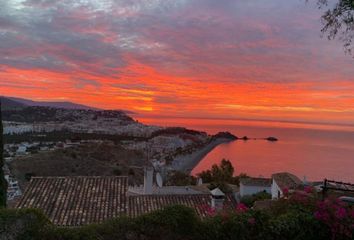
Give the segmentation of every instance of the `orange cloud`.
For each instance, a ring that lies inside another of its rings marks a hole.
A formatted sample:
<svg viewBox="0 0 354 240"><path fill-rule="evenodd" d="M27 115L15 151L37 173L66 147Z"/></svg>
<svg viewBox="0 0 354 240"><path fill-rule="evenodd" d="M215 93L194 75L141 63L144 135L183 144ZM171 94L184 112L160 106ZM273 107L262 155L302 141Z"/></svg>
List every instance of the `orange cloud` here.
<svg viewBox="0 0 354 240"><path fill-rule="evenodd" d="M184 1L155 1L118 4L114 0L102 5L98 0L75 3L68 1L43 4L29 0L24 4L9 1L0 10L2 14L0 41L0 94L42 100L68 100L100 108L115 109L127 109L148 115L187 117L226 118L241 118L352 123L354 119L354 71L352 58L343 55L335 43L322 40L318 37L318 21L320 14L314 6L292 1L271 0L266 6L258 3L207 0L199 3ZM293 11L294 7L302 11ZM269 11L275 13L270 16Z"/></svg>

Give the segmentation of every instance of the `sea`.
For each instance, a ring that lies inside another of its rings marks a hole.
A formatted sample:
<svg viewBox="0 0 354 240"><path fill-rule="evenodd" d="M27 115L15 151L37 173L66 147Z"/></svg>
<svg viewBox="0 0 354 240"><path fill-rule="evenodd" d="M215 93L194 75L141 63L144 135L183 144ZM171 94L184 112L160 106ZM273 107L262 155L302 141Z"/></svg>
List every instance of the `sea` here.
<svg viewBox="0 0 354 240"><path fill-rule="evenodd" d="M163 126L180 126L202 131L212 134L222 131L228 131L239 137L247 136L250 138L257 138L257 140L249 140L247 141L239 140L219 145L206 155L192 171L194 175L206 169L210 169L213 164L217 164L223 159L227 159L231 161L235 169L235 175L242 173L255 177L270 177L273 173L282 172L289 172L297 175L300 179L310 181L321 181L326 178L332 180L354 183L354 126L283 122L243 120L188 119L180 118L150 118L133 116L141 122L147 124ZM269 142L258 138L265 138L271 136L280 139L275 142Z"/></svg>

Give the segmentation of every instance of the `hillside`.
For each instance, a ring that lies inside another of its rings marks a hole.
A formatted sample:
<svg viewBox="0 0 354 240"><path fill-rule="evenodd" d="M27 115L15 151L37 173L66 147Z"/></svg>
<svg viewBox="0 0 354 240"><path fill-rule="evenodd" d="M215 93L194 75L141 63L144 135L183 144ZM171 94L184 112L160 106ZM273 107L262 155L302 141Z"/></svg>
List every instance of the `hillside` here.
<svg viewBox="0 0 354 240"><path fill-rule="evenodd" d="M66 109L59 108L45 107L26 107L21 108L8 108L3 110L3 121L34 123L32 122L59 122L70 121L74 122L82 120L97 120L98 118L113 119L119 119L123 121L129 122L133 122L134 120L123 112L122 111L100 110L102 111L92 110Z"/></svg>
<svg viewBox="0 0 354 240"><path fill-rule="evenodd" d="M19 104L23 106L28 106L35 107L33 106L42 107L62 108L67 109L74 109L93 110L99 110L99 109L84 105L70 102L61 102L41 101L35 101L23 98L9 97L3 96L5 97L1 97L7 102L4 103L10 102ZM11 108L12 105L7 106Z"/></svg>
<svg viewBox="0 0 354 240"><path fill-rule="evenodd" d="M30 176L98 176L121 175L135 175L131 179L135 182L141 182L143 178L140 172L136 169L130 170L130 166L142 166L145 158L143 152L132 150L127 150L117 145L115 145L109 142L104 142L102 143L91 143L71 148L54 150L56 151L45 152L17 158L11 162L10 167L11 171L21 183L21 185L26 184L26 179Z"/></svg>
<svg viewBox="0 0 354 240"><path fill-rule="evenodd" d="M1 102L2 106L2 111L11 110L16 110L25 108L26 106L25 104L21 103L5 97L0 97Z"/></svg>

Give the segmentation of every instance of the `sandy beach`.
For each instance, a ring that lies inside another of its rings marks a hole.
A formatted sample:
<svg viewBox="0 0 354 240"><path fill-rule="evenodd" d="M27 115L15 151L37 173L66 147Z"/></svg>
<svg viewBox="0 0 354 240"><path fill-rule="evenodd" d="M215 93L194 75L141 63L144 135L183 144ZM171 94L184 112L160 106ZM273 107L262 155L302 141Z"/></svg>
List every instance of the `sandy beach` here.
<svg viewBox="0 0 354 240"><path fill-rule="evenodd" d="M200 149L199 149L191 154L177 156L173 161L170 167L174 170L186 172L190 173L197 164L211 151L216 147L221 144L230 142L234 140L232 140L225 138L219 138L215 140L214 140L207 145Z"/></svg>

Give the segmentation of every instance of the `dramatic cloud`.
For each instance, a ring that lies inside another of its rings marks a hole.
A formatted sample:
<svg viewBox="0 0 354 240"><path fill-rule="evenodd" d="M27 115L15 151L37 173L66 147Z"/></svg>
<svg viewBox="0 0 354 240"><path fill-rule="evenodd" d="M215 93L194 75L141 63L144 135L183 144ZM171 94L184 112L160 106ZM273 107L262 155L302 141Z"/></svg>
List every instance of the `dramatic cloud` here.
<svg viewBox="0 0 354 240"><path fill-rule="evenodd" d="M39 99L63 99L104 108L123 108L147 114L187 117L251 118L337 122L350 123L354 121L354 63L352 58L343 54L340 44L320 38L320 12L314 3L298 0L285 1L281 0L229 1L223 0L78 0L0 0L0 94Z"/></svg>

